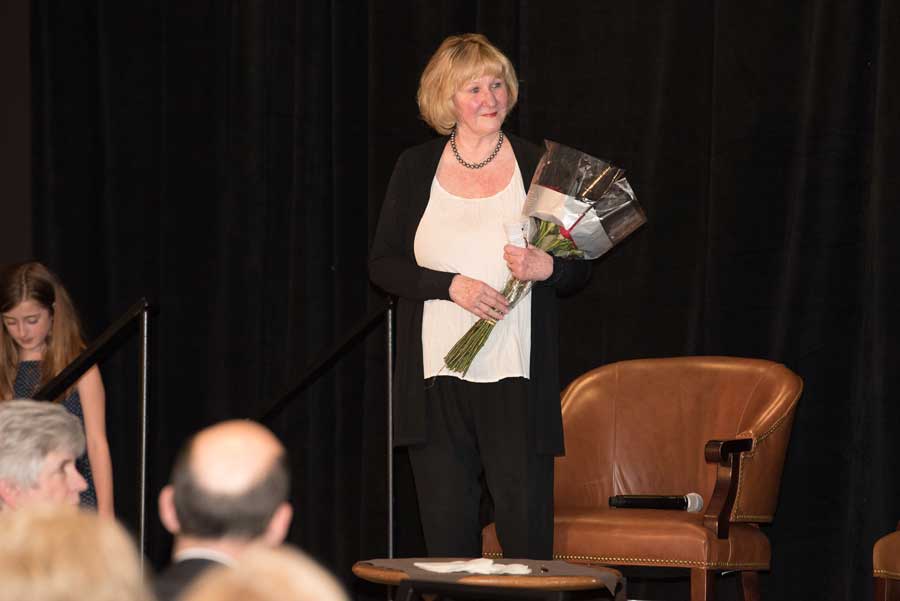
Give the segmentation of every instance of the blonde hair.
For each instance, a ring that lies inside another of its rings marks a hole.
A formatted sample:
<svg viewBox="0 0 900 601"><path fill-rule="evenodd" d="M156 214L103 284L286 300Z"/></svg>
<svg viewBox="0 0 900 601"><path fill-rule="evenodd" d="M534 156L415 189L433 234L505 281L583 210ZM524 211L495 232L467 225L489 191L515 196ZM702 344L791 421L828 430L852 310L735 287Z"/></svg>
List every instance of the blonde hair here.
<svg viewBox="0 0 900 601"><path fill-rule="evenodd" d="M46 506L0 512L0 530L3 534L0 551L0 601L78 601L89 597L93 601L150 601L152 597L143 582L138 553L129 536L121 526L110 518L103 518L92 512L83 512L71 507L50 507Z"/></svg>
<svg viewBox="0 0 900 601"><path fill-rule="evenodd" d="M255 547L243 553L235 566L215 568L207 571L182 594L179 601L281 601L287 599L294 601L349 601L342 587L330 573L305 554L288 546L277 548Z"/></svg>
<svg viewBox="0 0 900 601"><path fill-rule="evenodd" d="M40 365L41 375L38 389L61 372L85 347L81 329L81 324L68 293L54 274L38 261L11 265L0 273L0 313L7 313L26 300L32 300L48 310L53 319L52 327L46 339L46 349ZM0 327L0 399L8 400L14 397L13 390L19 360L19 352L15 342L9 335L5 327ZM58 400L64 398L69 391L65 391ZM36 391L27 391L29 396Z"/></svg>
<svg viewBox="0 0 900 601"><path fill-rule="evenodd" d="M485 75L490 75L504 79L508 92L508 112L514 108L518 97L518 81L514 67L507 57L481 34L469 33L447 37L441 44L429 61L421 75L417 98L421 118L443 136L453 131L457 121L452 100L454 94L467 82Z"/></svg>

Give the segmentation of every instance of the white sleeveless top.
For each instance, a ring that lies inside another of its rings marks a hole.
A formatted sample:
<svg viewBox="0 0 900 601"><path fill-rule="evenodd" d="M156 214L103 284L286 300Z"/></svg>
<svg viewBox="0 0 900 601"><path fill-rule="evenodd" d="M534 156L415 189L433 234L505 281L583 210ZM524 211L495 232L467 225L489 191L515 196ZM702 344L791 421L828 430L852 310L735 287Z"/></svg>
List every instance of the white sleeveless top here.
<svg viewBox="0 0 900 601"><path fill-rule="evenodd" d="M503 223L520 221L526 194L517 163L513 175L508 185L498 193L485 198L469 199L451 194L440 185L436 176L433 180L428 204L418 227L414 242L415 257L418 265L437 271L457 273L483 281L501 292L510 274L503 257L503 247L508 243ZM429 300L424 303L422 333L424 376L448 375L474 382L492 382L511 377L529 377L531 331L531 297L529 293L496 326L464 377L444 368L444 356L479 318L449 300Z"/></svg>

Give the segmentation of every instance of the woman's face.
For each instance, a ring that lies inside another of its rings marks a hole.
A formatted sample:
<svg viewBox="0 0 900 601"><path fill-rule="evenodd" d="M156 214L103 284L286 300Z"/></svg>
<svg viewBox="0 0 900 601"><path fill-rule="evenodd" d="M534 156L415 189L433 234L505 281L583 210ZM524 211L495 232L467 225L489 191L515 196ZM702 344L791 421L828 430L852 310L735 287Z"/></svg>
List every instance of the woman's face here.
<svg viewBox="0 0 900 601"><path fill-rule="evenodd" d="M45 348L46 339L51 329L52 323L52 318L48 309L36 301L28 299L22 302L9 311L2 314L5 329L20 350L20 360L30 360L41 359Z"/></svg>
<svg viewBox="0 0 900 601"><path fill-rule="evenodd" d="M506 116L508 104L508 91L505 82L502 78L491 75L486 75L468 82L453 95L453 104L459 130L467 134L473 134L479 136L489 135L499 131Z"/></svg>

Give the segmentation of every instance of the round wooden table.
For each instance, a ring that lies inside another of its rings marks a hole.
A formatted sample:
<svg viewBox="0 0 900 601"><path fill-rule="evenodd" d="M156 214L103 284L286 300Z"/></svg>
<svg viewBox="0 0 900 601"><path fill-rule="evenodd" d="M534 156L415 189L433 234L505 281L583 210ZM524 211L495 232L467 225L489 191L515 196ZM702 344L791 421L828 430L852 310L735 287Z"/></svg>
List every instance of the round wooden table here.
<svg viewBox="0 0 900 601"><path fill-rule="evenodd" d="M567 592L597 590L611 599L624 599L624 580L620 572L611 568L573 564L561 561L544 561L517 559L500 560L496 563L520 563L528 566L532 573L528 575L490 575L461 573L435 573L416 567L414 563L427 562L450 562L458 558L406 558L402 559L375 559L358 561L351 569L356 576L367 581L390 586L399 586L406 582L414 582L420 590L426 582L429 593L452 592L458 596L459 590L455 586L477 587L484 592L505 590L542 591L548 595L523 594L522 598L568 599Z"/></svg>

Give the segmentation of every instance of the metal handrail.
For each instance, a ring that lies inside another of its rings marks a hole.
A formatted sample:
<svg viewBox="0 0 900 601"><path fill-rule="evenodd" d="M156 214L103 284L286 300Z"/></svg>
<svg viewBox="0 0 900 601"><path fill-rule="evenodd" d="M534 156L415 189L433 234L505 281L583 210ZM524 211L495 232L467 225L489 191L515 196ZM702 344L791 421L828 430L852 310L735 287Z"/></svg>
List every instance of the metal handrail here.
<svg viewBox="0 0 900 601"><path fill-rule="evenodd" d="M52 400L62 394L70 387L91 367L109 352L113 343L120 338L125 328L140 317L140 378L139 382L141 434L139 488L140 501L138 543L142 558L146 553L146 484L149 364L148 366L149 313L151 306L143 297L127 311L63 370L34 394L33 398L41 400ZM393 557L394 538L393 531L393 430L392 421L393 321L393 299L389 299L372 311L352 328L337 342L320 354L318 358L309 364L296 384L283 394L262 413L259 421L266 422L279 415L291 399L306 389L322 375L351 347L371 331L382 319L386 318L387 410L388 534L388 556Z"/></svg>
<svg viewBox="0 0 900 601"><path fill-rule="evenodd" d="M393 510L394 506L393 439L393 393L392 384L393 362L393 299L390 298L363 318L340 339L323 352L306 367L298 382L271 404L260 416L259 422L268 422L281 413L291 399L306 389L330 368L350 347L354 345L372 330L384 318L386 322L387 421L387 504L388 558L394 558L394 533Z"/></svg>
<svg viewBox="0 0 900 601"><path fill-rule="evenodd" d="M141 298L111 325L74 360L56 376L34 393L33 398L39 400L53 400L62 394L81 378L83 374L111 351L114 343L120 339L125 329L136 319L140 318L139 387L139 405L141 434L140 438L139 511L138 542L141 553L141 564L145 553L146 505L146 489L148 390L149 354L148 349L150 304L145 298Z"/></svg>
<svg viewBox="0 0 900 601"><path fill-rule="evenodd" d="M128 326L136 318L149 311L150 305L146 299L142 298L131 307L115 322L111 325L75 359L56 376L48 382L35 393L33 397L38 400L52 400L59 396L72 385L93 365L97 363L100 356L109 350L109 344L118 338L124 328Z"/></svg>
<svg viewBox="0 0 900 601"><path fill-rule="evenodd" d="M306 389L328 370L352 345L361 339L380 323L385 313L390 311L394 303L389 299L372 311L351 328L347 332L342 338L317 355L317 358L309 363L296 383L260 414L259 422L269 422L282 411L291 399Z"/></svg>

